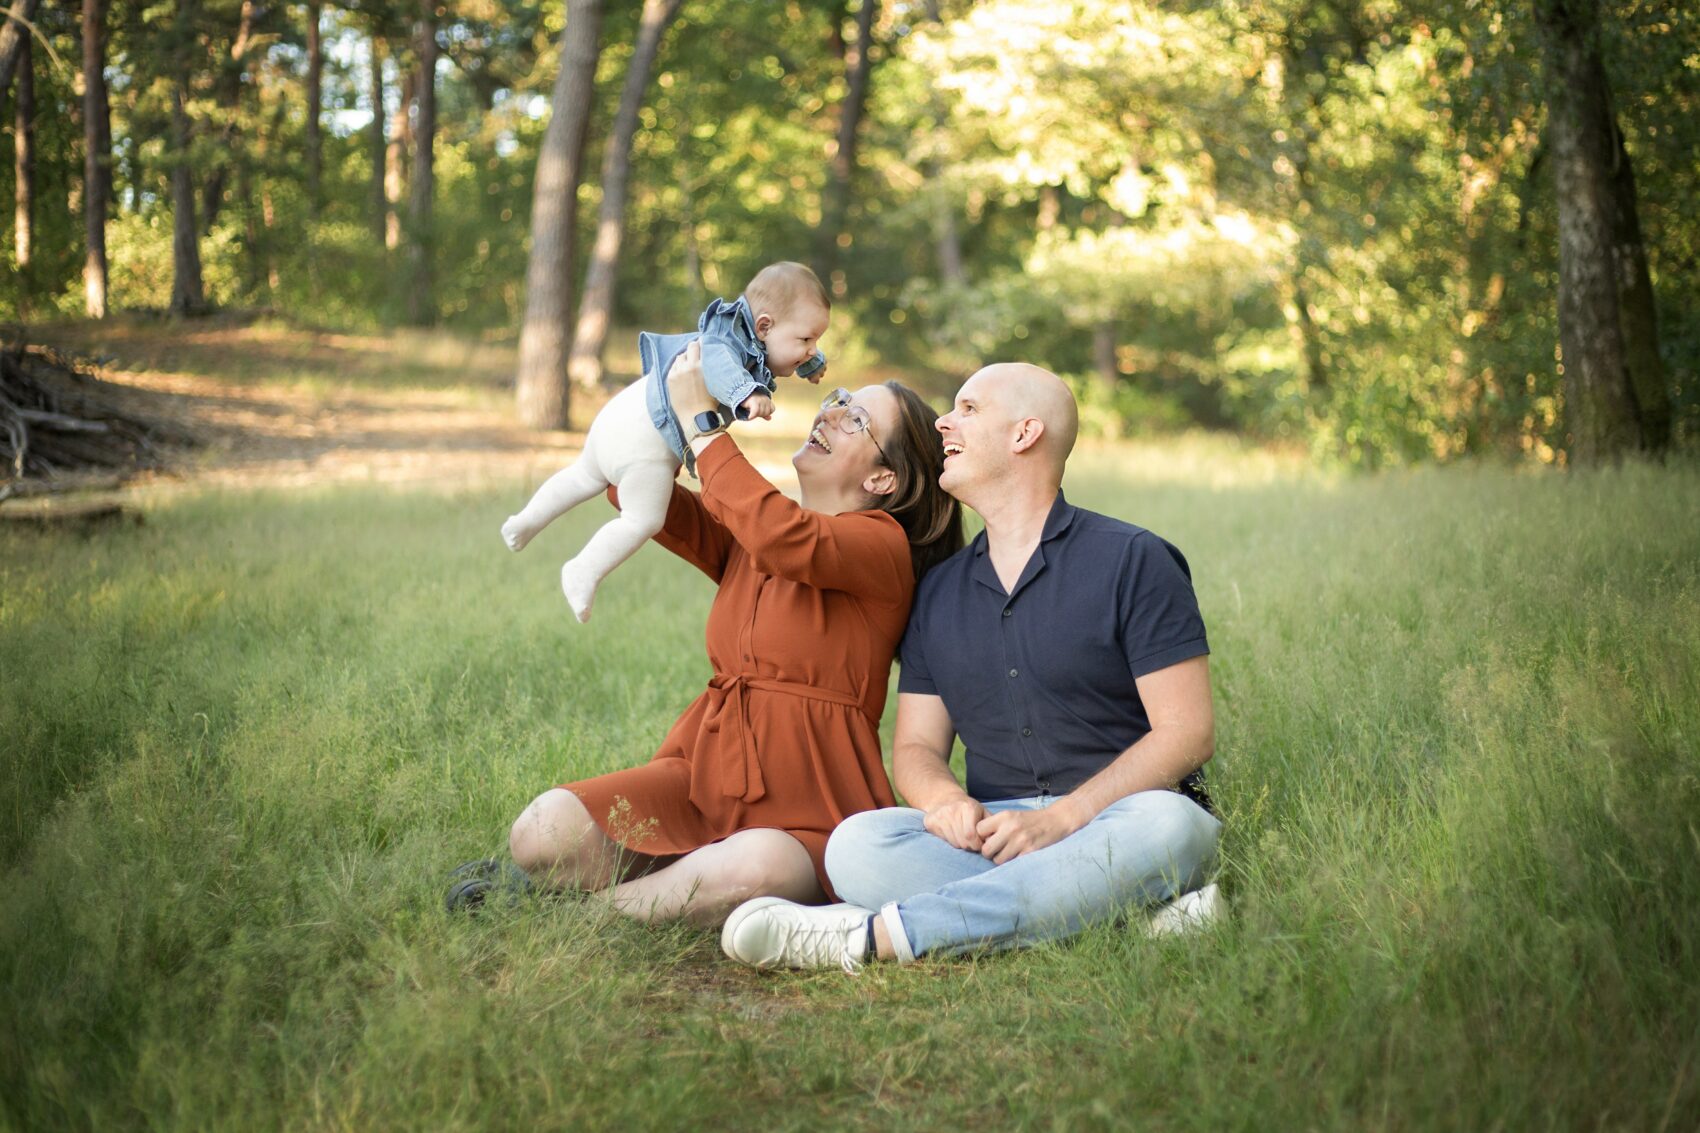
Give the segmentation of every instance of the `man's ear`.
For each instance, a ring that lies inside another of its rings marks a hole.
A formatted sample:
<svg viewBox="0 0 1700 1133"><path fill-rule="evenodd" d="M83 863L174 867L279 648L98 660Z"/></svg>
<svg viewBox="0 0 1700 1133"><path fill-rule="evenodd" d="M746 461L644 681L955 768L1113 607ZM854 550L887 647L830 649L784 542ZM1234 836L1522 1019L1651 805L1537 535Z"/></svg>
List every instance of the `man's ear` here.
<svg viewBox="0 0 1700 1133"><path fill-rule="evenodd" d="M764 340L774 324L775 320L772 316L764 312L756 316L754 326L758 339Z"/></svg>
<svg viewBox="0 0 1700 1133"><path fill-rule="evenodd" d="M1020 420L1017 424L1012 450L1018 454L1027 451L1038 443L1045 429L1044 422L1038 418L1028 417Z"/></svg>
<svg viewBox="0 0 1700 1133"><path fill-rule="evenodd" d="M879 497L892 494L896 488L896 479L895 472L888 468L880 468L864 479L862 486L864 491L870 496Z"/></svg>

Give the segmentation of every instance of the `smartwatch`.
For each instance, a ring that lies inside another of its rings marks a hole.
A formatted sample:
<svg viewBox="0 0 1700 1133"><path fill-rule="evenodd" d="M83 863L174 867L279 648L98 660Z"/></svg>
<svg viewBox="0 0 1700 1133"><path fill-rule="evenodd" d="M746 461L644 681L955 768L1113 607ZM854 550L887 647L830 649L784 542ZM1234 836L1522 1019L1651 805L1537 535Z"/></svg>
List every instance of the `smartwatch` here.
<svg viewBox="0 0 1700 1133"><path fill-rule="evenodd" d="M711 433L724 428L727 423L723 419L718 411L712 409L696 414L693 419L693 423L699 435Z"/></svg>

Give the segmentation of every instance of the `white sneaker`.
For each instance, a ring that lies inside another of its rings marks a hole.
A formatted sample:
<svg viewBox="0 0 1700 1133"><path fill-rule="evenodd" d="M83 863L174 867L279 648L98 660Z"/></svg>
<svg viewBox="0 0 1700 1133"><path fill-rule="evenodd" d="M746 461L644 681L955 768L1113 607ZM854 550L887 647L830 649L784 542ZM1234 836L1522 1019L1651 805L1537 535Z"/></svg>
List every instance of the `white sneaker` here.
<svg viewBox="0 0 1700 1133"><path fill-rule="evenodd" d="M1219 920L1225 913L1225 901L1221 898L1218 886L1214 883L1182 895L1166 903L1150 914L1145 927L1146 935L1150 937L1184 934L1200 930Z"/></svg>
<svg viewBox="0 0 1700 1133"><path fill-rule="evenodd" d="M867 954L867 924L874 911L852 905L803 906L778 897L763 897L744 902L733 911L724 924L721 939L722 949L730 959L761 969L783 967L803 969L838 966L852 975L861 965Z"/></svg>

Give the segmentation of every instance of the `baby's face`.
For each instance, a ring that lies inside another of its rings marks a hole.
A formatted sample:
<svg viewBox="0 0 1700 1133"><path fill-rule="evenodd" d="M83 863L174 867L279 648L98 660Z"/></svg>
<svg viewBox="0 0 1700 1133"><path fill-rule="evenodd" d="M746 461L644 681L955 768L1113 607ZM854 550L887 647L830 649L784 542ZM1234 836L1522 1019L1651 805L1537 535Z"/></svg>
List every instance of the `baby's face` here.
<svg viewBox="0 0 1700 1133"><path fill-rule="evenodd" d="M799 299L789 311L775 318L763 334L759 312L757 334L764 344L769 368L777 376L792 376L799 365L812 356L820 339L828 329L830 315L827 309L814 302Z"/></svg>

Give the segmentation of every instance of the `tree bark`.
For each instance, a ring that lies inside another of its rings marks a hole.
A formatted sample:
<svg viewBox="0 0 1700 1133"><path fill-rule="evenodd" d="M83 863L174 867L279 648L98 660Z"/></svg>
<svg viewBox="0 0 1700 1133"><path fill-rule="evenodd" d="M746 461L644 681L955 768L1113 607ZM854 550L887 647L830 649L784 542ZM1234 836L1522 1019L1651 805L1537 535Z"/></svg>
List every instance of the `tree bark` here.
<svg viewBox="0 0 1700 1133"><path fill-rule="evenodd" d="M1621 318L1613 236L1616 206L1613 165L1616 154L1608 88L1598 45L1598 13L1594 0L1536 0L1536 15L1543 43L1551 145L1558 209L1560 262L1559 325L1565 383L1569 462L1578 468L1616 461L1643 443L1639 413L1627 363Z"/></svg>
<svg viewBox="0 0 1700 1133"><path fill-rule="evenodd" d="M32 259L34 175L34 73L31 41L25 38L16 65L16 96L14 110L14 169L15 179L14 242L15 260L20 271L27 269Z"/></svg>
<svg viewBox="0 0 1700 1133"><path fill-rule="evenodd" d="M372 228L375 239L381 243L386 237L388 207L386 191L386 165L387 147L385 119L382 50L382 38L375 32L371 37L370 52L369 95L373 111L369 145L371 167L370 186L370 201Z"/></svg>
<svg viewBox="0 0 1700 1133"><path fill-rule="evenodd" d="M411 186L409 234L410 283L408 295L408 320L419 327L436 321L431 276L434 242L434 142L436 121L435 74L438 55L435 0L420 0L417 43L419 62L416 101L417 116Z"/></svg>
<svg viewBox="0 0 1700 1133"><path fill-rule="evenodd" d="M385 247L392 250L400 246L401 239L400 213L399 208L406 182L406 166L411 134L409 110L413 100L413 91L416 75L412 72L402 71L397 106L391 125L390 139L386 148L385 165Z"/></svg>
<svg viewBox="0 0 1700 1133"><path fill-rule="evenodd" d="M191 124L185 105L185 76L179 75L173 84L171 118L173 225L173 251L174 279L170 310L173 315L185 316L203 313L205 305L195 212L195 187L190 160Z"/></svg>
<svg viewBox="0 0 1700 1133"><path fill-rule="evenodd" d="M1639 226L1636 183L1631 163L1613 113L1612 120L1614 142L1612 242L1626 364L1638 408L1644 448L1655 453L1669 448L1672 425L1672 406L1666 372L1659 348L1655 295L1651 284L1645 243Z"/></svg>
<svg viewBox="0 0 1700 1133"><path fill-rule="evenodd" d="M551 119L544 136L534 186L531 232L532 245L528 264L526 310L522 325L516 386L521 423L536 430L567 427L570 405L566 372L577 186L581 175L584 142L591 108L603 10L602 0L569 0L567 25L563 34L560 70L553 91Z"/></svg>
<svg viewBox="0 0 1700 1133"><path fill-rule="evenodd" d="M666 30L675 17L683 0L645 0L633 53L610 138L605 148L601 173L602 193L596 238L587 271L567 370L572 386L593 391L603 379L602 357L608 334L616 290L619 253L622 245L632 144L647 83Z"/></svg>
<svg viewBox="0 0 1700 1133"><path fill-rule="evenodd" d="M82 41L84 84L83 109L85 148L83 203L86 241L84 275L86 313L90 318L100 319L106 317L108 274L105 231L106 227L109 154L104 145L104 108L106 101L104 77L103 20L101 0L82 0Z"/></svg>
<svg viewBox="0 0 1700 1133"><path fill-rule="evenodd" d="M242 133L240 108L245 87L244 74L246 56L254 41L254 22L263 14L254 0L242 0L238 25L228 58L218 68L215 81L217 100L224 113L225 122L219 131L219 154L202 188L203 234L211 236L223 207L226 185L233 165L247 159L241 153Z"/></svg>
<svg viewBox="0 0 1700 1133"><path fill-rule="evenodd" d="M851 197L851 179L855 164L859 123L863 113L872 61L872 26L879 0L862 0L857 15L857 38L854 47L846 49L847 92L840 109L836 143L829 166L827 183L823 192L821 223L817 233L816 264L819 273L837 295L844 292L843 280L834 277L839 261L840 240L848 236L846 225Z"/></svg>
<svg viewBox="0 0 1700 1133"><path fill-rule="evenodd" d="M1107 389L1114 389L1120 380L1116 351L1117 339L1117 328L1114 320L1106 318L1095 322L1093 330L1094 367L1100 381Z"/></svg>
<svg viewBox="0 0 1700 1133"><path fill-rule="evenodd" d="M307 66L307 113L305 131L308 210L310 218L318 219L321 203L322 153L321 119L322 107L322 73L323 55L320 28L322 9L320 0L310 0L308 6L306 36Z"/></svg>
<svg viewBox="0 0 1700 1133"><path fill-rule="evenodd" d="M932 225L941 283L956 288L966 283L966 277L956 212L956 203L950 193L940 187L932 190ZM930 96L930 111L935 124L934 131L941 138L947 133L944 124L948 114L947 105L938 88L933 87ZM927 20L942 27L944 23L939 0L925 0L924 9ZM935 155L924 163L923 174L929 182L938 182L943 163Z"/></svg>
<svg viewBox="0 0 1700 1133"><path fill-rule="evenodd" d="M23 46L30 34L27 26L34 18L39 0L12 0L21 6L20 10L8 17L0 29L0 102L4 101L8 94L23 50Z"/></svg>

